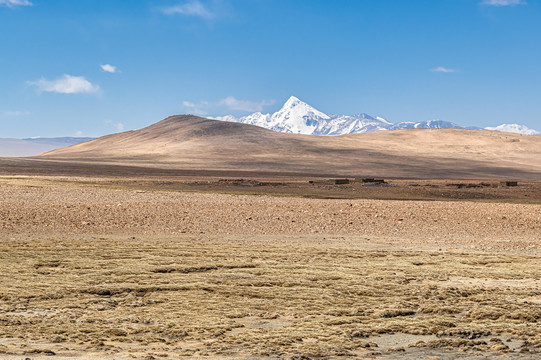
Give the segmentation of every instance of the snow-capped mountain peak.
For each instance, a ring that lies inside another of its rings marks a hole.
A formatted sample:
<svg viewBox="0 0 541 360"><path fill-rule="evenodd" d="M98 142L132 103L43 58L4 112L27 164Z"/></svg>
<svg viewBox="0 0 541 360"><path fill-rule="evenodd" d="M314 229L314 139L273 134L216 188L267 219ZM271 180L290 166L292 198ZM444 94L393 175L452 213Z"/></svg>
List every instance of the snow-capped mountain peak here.
<svg viewBox="0 0 541 360"><path fill-rule="evenodd" d="M330 119L328 115L319 111L306 103L293 96L291 96L277 113L272 114L271 118L272 130L302 134L311 134L326 120Z"/></svg>
<svg viewBox="0 0 541 360"><path fill-rule="evenodd" d="M282 107L283 108L290 108L296 106L296 105L301 103L306 104L303 102L298 98L294 96L290 96L287 101L286 101Z"/></svg>
<svg viewBox="0 0 541 360"><path fill-rule="evenodd" d="M491 130L516 133L527 135L537 135L541 134L538 130L531 129L526 126L517 124L501 124L501 125L494 127L488 127L484 128L487 130Z"/></svg>
<svg viewBox="0 0 541 360"><path fill-rule="evenodd" d="M276 131L300 134L321 135L339 135L343 134L368 132L387 129L393 124L380 117L373 117L367 114L345 115L328 115L318 110L304 102L295 96L291 96L278 111L272 114L268 114L256 113L239 118L230 115L214 118L218 120L240 122L267 128Z"/></svg>
<svg viewBox="0 0 541 360"><path fill-rule="evenodd" d="M451 122L439 120L432 120L417 122L406 122L392 123L378 116L374 117L363 113L352 115L331 115L323 113L292 95L277 112L270 114L265 114L258 112L239 118L229 115L213 118L218 120L244 123L258 126L280 132L315 135L337 135L372 132L382 130L405 129L455 128L465 128ZM507 131L531 135L540 133L522 125L512 124L504 124L494 128L485 128L489 130Z"/></svg>

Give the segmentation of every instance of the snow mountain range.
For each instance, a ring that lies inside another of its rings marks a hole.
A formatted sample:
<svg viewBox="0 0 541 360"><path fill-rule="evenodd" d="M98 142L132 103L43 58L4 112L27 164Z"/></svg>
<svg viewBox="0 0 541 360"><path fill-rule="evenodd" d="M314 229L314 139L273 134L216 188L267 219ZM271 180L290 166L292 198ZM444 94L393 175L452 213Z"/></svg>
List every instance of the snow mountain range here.
<svg viewBox="0 0 541 360"><path fill-rule="evenodd" d="M465 128L454 123L440 120L433 120L418 122L406 122L392 123L380 117L374 117L364 113L352 115L332 115L321 112L292 95L278 112L270 114L265 114L258 112L238 118L231 115L222 116L212 118L218 120L250 124L280 132L311 135L337 135L372 132L382 130L405 129L421 128L425 129L442 128ZM541 134L523 125L513 124L503 124L496 127L485 128L489 130L505 131L531 135ZM477 127L467 127L467 129L481 129Z"/></svg>
<svg viewBox="0 0 541 360"><path fill-rule="evenodd" d="M523 125L515 124L501 124L501 125L494 127L487 127L484 129L489 130L508 132L523 134L528 135L540 135L541 133L538 131L529 128Z"/></svg>

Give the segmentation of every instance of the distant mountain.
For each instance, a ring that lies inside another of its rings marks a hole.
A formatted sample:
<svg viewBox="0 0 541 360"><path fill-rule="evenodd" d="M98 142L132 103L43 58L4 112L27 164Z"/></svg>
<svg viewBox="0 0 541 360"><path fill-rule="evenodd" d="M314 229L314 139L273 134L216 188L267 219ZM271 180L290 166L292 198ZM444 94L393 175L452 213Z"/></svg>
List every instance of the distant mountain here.
<svg viewBox="0 0 541 360"><path fill-rule="evenodd" d="M487 130L491 130L515 133L529 135L540 135L541 133L538 131L529 128L523 125L515 124L503 124L496 127L486 127L485 129Z"/></svg>
<svg viewBox="0 0 541 360"><path fill-rule="evenodd" d="M14 157L35 156L47 151L88 141L94 139L87 137L58 137L56 138L28 138L24 139L0 138L0 157Z"/></svg>
<svg viewBox="0 0 541 360"><path fill-rule="evenodd" d="M239 118L230 115L213 118L219 120L243 123L263 127L274 131L298 134L321 135L337 135L357 133L363 133L389 129L393 124L379 117L373 117L367 114L345 115L329 115L321 112L295 97L291 96L282 107L280 110L272 114L263 114L259 112Z"/></svg>
<svg viewBox="0 0 541 360"><path fill-rule="evenodd" d="M46 144L65 144L64 146L74 145L75 144L96 139L91 137L62 137L46 138L37 137L33 138L25 138L21 140L29 141L33 143Z"/></svg>
<svg viewBox="0 0 541 360"><path fill-rule="evenodd" d="M393 125L390 129L410 129L417 128L421 129L442 128L464 128L460 126L451 122L444 121L440 120L427 120L429 121L417 122L418 123L412 122L401 122Z"/></svg>
<svg viewBox="0 0 541 360"><path fill-rule="evenodd" d="M218 120L242 123L258 126L279 132L313 135L338 135L358 133L365 133L383 130L406 129L425 129L446 128L469 129L481 129L475 126L463 127L451 122L439 120L431 120L419 122L401 122L394 124L380 117L374 117L364 113L353 115L336 115L326 114L316 109L295 97L291 96L278 112L270 114L264 114L258 112L239 118L229 115L212 118ZM539 133L522 125L513 124L509 125L504 124L494 128L485 128L489 130L506 131L524 134L537 134Z"/></svg>
<svg viewBox="0 0 541 360"><path fill-rule="evenodd" d="M261 127L241 123L212 120L188 115L170 117L142 129L108 135L94 140L47 152L33 159L47 164L57 162L69 168L68 164L116 165L127 166L132 169L141 168L136 172L144 175L144 166L171 171L178 170L178 175L202 170L209 175L212 171L227 171L231 175L214 175L219 176L251 176L269 174L281 174L289 176L340 177L382 177L460 179L538 179L541 172L541 137L514 134L483 130L443 129L432 131L417 129L404 129L338 136L310 136L272 131Z"/></svg>

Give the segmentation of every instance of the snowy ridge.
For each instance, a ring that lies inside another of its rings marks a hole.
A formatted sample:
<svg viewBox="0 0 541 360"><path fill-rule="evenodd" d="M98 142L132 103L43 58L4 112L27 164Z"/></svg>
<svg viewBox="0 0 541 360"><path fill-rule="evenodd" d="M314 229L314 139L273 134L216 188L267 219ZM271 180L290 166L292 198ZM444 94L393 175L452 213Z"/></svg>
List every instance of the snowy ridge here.
<svg viewBox="0 0 541 360"><path fill-rule="evenodd" d="M439 120L431 120L419 122L401 122L394 124L380 117L374 117L364 113L353 115L329 115L321 112L292 95L278 112L270 114L264 114L258 112L238 118L231 115L222 116L212 118L218 120L243 123L257 126L280 132L311 135L338 135L358 133L364 133L384 130L405 129L465 128L451 122ZM494 128L485 128L489 130L505 131L531 135L540 133L523 125L511 124L504 124Z"/></svg>
<svg viewBox="0 0 541 360"><path fill-rule="evenodd" d="M217 120L237 122L259 126L279 132L313 135L337 135L370 132L389 129L394 125L381 117L373 117L367 114L345 115L329 115L321 112L295 97L291 96L282 107L280 110L272 114L263 114L258 112L239 118L229 115L213 118Z"/></svg>
<svg viewBox="0 0 541 360"><path fill-rule="evenodd" d="M538 130L531 129L523 125L515 124L501 124L501 125L494 127L488 127L484 128L487 130L491 130L516 133L527 135L539 135L541 134Z"/></svg>
<svg viewBox="0 0 541 360"><path fill-rule="evenodd" d="M412 122L401 122L393 125L390 129L410 129L417 128L421 129L440 128L463 128L455 123L439 120L427 120L429 121L417 122L418 123Z"/></svg>

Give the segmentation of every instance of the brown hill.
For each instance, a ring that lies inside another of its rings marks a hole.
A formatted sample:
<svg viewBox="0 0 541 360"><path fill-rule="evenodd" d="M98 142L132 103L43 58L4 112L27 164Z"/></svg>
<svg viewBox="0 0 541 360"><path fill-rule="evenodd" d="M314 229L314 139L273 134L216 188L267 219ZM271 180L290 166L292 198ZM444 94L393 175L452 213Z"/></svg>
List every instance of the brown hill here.
<svg viewBox="0 0 541 360"><path fill-rule="evenodd" d="M211 120L189 115L169 117L143 129L105 136L91 141L51 151L40 155L40 159L66 161L80 163L94 163L154 167L167 169L244 171L288 173L331 174L347 176L373 176L415 178L511 178L536 180L541 179L541 137L481 130L445 129L410 129L338 136L321 136L299 135L280 133L249 125Z"/></svg>

